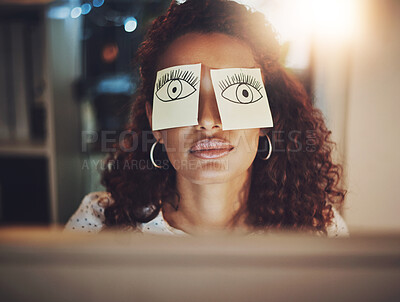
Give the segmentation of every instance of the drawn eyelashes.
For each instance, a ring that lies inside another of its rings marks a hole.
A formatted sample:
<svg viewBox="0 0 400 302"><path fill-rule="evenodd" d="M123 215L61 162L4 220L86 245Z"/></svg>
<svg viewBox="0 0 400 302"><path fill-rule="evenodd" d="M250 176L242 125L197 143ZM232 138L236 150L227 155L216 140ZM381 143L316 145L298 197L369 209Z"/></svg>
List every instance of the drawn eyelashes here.
<svg viewBox="0 0 400 302"><path fill-rule="evenodd" d="M196 86L199 80L192 71L183 71L179 69L175 69L165 74L157 81L156 86L156 95L161 101L166 102L174 101L182 99L187 97L194 93L197 90L195 86Z"/></svg>
<svg viewBox="0 0 400 302"><path fill-rule="evenodd" d="M241 104L248 104L256 102L262 98L260 91L262 87L261 83L252 76L241 73L226 77L228 78L219 82L219 87L222 89L221 96L231 102Z"/></svg>

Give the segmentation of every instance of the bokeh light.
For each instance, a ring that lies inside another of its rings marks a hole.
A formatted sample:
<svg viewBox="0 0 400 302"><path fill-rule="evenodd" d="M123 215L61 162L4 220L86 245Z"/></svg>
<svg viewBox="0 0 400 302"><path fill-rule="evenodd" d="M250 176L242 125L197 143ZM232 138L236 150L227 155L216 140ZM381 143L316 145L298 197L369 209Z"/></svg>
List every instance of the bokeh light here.
<svg viewBox="0 0 400 302"><path fill-rule="evenodd" d="M82 15L86 15L90 12L92 8L91 4L87 3L83 3L81 7Z"/></svg>
<svg viewBox="0 0 400 302"><path fill-rule="evenodd" d="M102 52L102 60L107 63L111 63L115 61L118 56L119 52L119 49L116 43L111 43L104 46Z"/></svg>
<svg viewBox="0 0 400 302"><path fill-rule="evenodd" d="M82 11L81 7L74 7L71 11L70 16L71 14L71 18L79 18L77 17L81 16Z"/></svg>
<svg viewBox="0 0 400 302"><path fill-rule="evenodd" d="M52 6L54 7L50 7L47 13L47 16L51 19L63 19L67 18L70 14L70 8L66 6Z"/></svg>
<svg viewBox="0 0 400 302"><path fill-rule="evenodd" d="M104 0L93 0L93 7L97 7L97 8L102 6L104 4Z"/></svg>
<svg viewBox="0 0 400 302"><path fill-rule="evenodd" d="M124 23L124 28L126 32L133 32L137 27L137 22L136 18L132 17L130 17L126 19Z"/></svg>

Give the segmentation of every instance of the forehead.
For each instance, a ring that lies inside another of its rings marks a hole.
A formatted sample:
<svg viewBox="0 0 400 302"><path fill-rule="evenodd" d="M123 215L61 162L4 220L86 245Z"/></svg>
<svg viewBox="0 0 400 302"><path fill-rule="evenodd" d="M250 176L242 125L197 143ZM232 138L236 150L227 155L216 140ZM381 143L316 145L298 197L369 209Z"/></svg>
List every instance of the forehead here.
<svg viewBox="0 0 400 302"><path fill-rule="evenodd" d="M245 43L233 37L224 34L216 33L188 33L178 38L171 43L160 57L158 61L158 69L181 65L202 63L210 68L236 68L234 67L251 68L256 67L256 63L251 50Z"/></svg>

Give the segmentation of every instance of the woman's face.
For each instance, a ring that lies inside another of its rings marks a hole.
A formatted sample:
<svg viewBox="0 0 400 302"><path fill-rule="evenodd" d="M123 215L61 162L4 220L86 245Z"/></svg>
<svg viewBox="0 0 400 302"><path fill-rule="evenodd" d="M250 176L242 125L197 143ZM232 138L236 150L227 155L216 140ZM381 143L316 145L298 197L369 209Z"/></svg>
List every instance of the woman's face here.
<svg viewBox="0 0 400 302"><path fill-rule="evenodd" d="M249 170L256 155L259 135L263 135L259 129L248 129L223 131L220 117L210 75L210 69L231 68L254 68L258 67L254 59L251 49L241 41L227 35L216 33L206 34L190 33L176 39L159 58L158 65L158 70L174 66L202 63L198 116L198 125L194 126L181 127L152 132L157 140L165 145L168 157L178 174L197 184L220 183L228 181ZM148 117L151 124L151 107L148 103L146 108Z"/></svg>

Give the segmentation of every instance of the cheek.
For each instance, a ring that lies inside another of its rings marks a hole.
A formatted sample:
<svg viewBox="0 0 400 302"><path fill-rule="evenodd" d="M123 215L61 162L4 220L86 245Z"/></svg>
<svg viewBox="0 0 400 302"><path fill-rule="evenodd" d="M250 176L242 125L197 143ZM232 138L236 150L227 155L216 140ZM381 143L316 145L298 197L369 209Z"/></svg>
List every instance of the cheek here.
<svg viewBox="0 0 400 302"><path fill-rule="evenodd" d="M257 154L259 139L259 131L252 131L252 129L250 129L245 131L244 136L246 139L241 141L240 149L240 153L239 157L241 158L240 160L243 166L243 167L247 167L251 165L253 162Z"/></svg>
<svg viewBox="0 0 400 302"><path fill-rule="evenodd" d="M259 142L259 133L260 133L258 129L255 129L255 131L251 131L250 138L251 138L250 141L251 146L253 150L257 151Z"/></svg>
<svg viewBox="0 0 400 302"><path fill-rule="evenodd" d="M185 138L186 136L184 131L180 131L179 129L171 129L169 130L163 130L162 132L162 136L166 150L167 151L168 157L171 161L181 158L185 153Z"/></svg>
<svg viewBox="0 0 400 302"><path fill-rule="evenodd" d="M252 131L249 136L250 137L249 148L251 150L249 156L251 159L251 161L253 161L257 153L259 141L259 131Z"/></svg>
<svg viewBox="0 0 400 302"><path fill-rule="evenodd" d="M247 153L251 156L255 153L257 152L258 145L259 139L259 130L257 129L247 129L240 131L240 132L237 138L238 140L237 144L240 148L241 151Z"/></svg>

